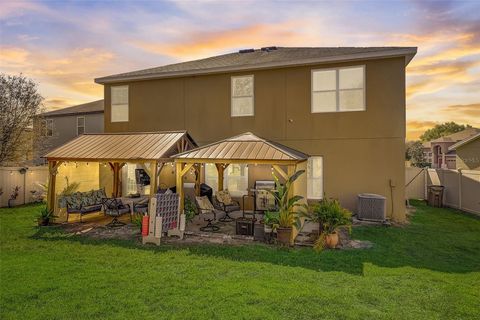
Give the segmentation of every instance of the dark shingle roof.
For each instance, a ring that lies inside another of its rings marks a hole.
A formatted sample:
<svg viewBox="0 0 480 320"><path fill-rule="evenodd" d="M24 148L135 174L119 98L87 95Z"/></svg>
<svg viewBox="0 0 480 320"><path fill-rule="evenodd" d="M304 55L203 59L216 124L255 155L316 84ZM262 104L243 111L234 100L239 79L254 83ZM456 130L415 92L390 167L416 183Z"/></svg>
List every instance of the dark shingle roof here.
<svg viewBox="0 0 480 320"><path fill-rule="evenodd" d="M213 73L280 67L321 63L345 61L364 59L405 56L405 64L408 64L416 53L417 47L270 47L276 49L268 50L257 49L252 52L241 53L237 52L201 59L119 74L103 77L95 79L95 82L100 83L118 82L130 80L139 80Z"/></svg>
<svg viewBox="0 0 480 320"><path fill-rule="evenodd" d="M43 116L57 116L77 114L94 113L103 113L104 109L104 100L97 100L99 101L95 101L91 102L70 107L64 108L43 113Z"/></svg>

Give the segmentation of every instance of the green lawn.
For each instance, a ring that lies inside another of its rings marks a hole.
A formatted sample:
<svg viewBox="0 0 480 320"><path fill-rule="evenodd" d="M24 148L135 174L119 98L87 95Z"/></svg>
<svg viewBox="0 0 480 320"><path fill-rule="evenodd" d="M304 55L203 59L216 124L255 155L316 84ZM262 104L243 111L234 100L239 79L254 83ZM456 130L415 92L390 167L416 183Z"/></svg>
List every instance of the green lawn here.
<svg viewBox="0 0 480 320"><path fill-rule="evenodd" d="M349 251L328 251L318 254L309 249L283 249L254 245L233 247L213 245L144 247L128 241L102 241L69 236L56 227L37 228L33 220L39 206L29 206L13 209L0 209L1 269L1 282L0 319L158 319L162 318L189 319L467 319L480 319L480 220L448 209L431 209L415 201L418 208L410 225L402 228L366 227L354 229L352 236L357 239L369 240L375 243L374 249Z"/></svg>

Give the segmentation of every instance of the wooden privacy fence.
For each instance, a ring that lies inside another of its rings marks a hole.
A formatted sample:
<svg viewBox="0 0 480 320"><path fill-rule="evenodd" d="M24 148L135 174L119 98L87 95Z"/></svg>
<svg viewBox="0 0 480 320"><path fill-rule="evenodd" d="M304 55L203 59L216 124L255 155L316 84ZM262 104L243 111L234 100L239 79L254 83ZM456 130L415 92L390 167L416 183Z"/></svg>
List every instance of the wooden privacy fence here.
<svg viewBox="0 0 480 320"><path fill-rule="evenodd" d="M425 169L413 167L406 167L406 188L405 192L408 199L427 199L427 185L442 185L445 186L443 202L446 206L459 209L468 212L480 214L480 171L476 170L433 169Z"/></svg>
<svg viewBox="0 0 480 320"><path fill-rule="evenodd" d="M0 207L4 207L8 206L8 202L15 188L19 186L18 197L10 203L13 206L34 202L37 196L42 190L41 184L46 184L48 177L48 167L38 166L40 167L0 167L0 188L3 192L0 196Z"/></svg>

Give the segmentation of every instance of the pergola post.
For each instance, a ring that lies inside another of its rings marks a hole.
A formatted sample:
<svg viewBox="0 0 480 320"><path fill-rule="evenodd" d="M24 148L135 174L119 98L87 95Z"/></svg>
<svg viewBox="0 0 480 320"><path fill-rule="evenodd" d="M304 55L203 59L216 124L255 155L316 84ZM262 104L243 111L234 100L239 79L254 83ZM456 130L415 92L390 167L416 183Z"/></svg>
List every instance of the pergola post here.
<svg viewBox="0 0 480 320"><path fill-rule="evenodd" d="M290 244L293 245L294 243L294 241L297 236L299 232L295 226L294 224L292 227L292 231L291 235ZM295 173L296 167L295 165L288 165L287 170L288 177L287 180L289 178ZM294 196L295 182L294 182L291 187L289 191L288 196L290 198Z"/></svg>
<svg viewBox="0 0 480 320"><path fill-rule="evenodd" d="M49 177L47 195L47 208L49 211L53 211L55 207L55 194L56 180L56 176L58 168L62 163L62 161L50 161L48 162L49 172Z"/></svg>
<svg viewBox="0 0 480 320"><path fill-rule="evenodd" d="M158 181L157 171L158 169L158 164L156 161L152 161L150 167L150 196L153 197L157 191L158 185L157 181Z"/></svg>
<svg viewBox="0 0 480 320"><path fill-rule="evenodd" d="M116 198L120 196L120 172L121 168L126 164L124 163L113 162L109 162L109 164L111 168L113 173L113 177L112 196Z"/></svg>
<svg viewBox="0 0 480 320"><path fill-rule="evenodd" d="M201 169L200 165L196 165L195 167L194 165L195 175L195 188L194 188L196 196L200 196L200 181L201 177L200 176Z"/></svg>
<svg viewBox="0 0 480 320"><path fill-rule="evenodd" d="M181 162L177 162L176 165L176 186L177 194L179 194L180 202L179 206L180 210L180 214L183 214L184 204L184 199L183 180L183 176L192 168L193 164L194 163L185 164Z"/></svg>
<svg viewBox="0 0 480 320"><path fill-rule="evenodd" d="M218 189L216 190L220 191L224 190L224 171L228 164L227 165L220 163L216 163L215 165L217 169L218 177Z"/></svg>

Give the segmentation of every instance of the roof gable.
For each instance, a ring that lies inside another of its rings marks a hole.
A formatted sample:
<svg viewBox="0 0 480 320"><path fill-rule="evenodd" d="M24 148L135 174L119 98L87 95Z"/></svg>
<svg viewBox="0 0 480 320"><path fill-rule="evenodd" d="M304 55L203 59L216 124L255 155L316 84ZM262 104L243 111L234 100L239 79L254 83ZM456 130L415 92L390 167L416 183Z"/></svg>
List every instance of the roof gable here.
<svg viewBox="0 0 480 320"><path fill-rule="evenodd" d="M69 142L51 151L44 157L50 160L77 161L109 161L116 160L128 162L130 161L155 160L166 159L178 151L177 143L184 139L188 141L187 148L197 147L195 142L186 131L172 131L170 132L134 133L113 133L91 134L84 134Z"/></svg>
<svg viewBox="0 0 480 320"><path fill-rule="evenodd" d="M247 160L253 162L260 161L299 162L306 160L310 157L306 154L283 145L257 136L252 133L248 132L233 137L222 140L203 146L172 156L172 158L179 159L185 159L209 161L220 161Z"/></svg>
<svg viewBox="0 0 480 320"><path fill-rule="evenodd" d="M451 150L455 150L458 148L462 146L470 143L480 138L480 132L476 134L460 141L456 143L448 148L451 152Z"/></svg>
<svg viewBox="0 0 480 320"><path fill-rule="evenodd" d="M476 128L467 128L465 130L448 135L439 138L431 141L431 143L450 142L456 143L457 142L470 137L475 134L479 132L480 132L480 129Z"/></svg>

